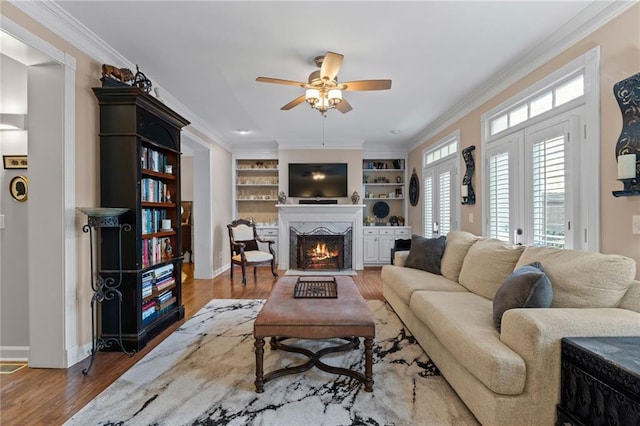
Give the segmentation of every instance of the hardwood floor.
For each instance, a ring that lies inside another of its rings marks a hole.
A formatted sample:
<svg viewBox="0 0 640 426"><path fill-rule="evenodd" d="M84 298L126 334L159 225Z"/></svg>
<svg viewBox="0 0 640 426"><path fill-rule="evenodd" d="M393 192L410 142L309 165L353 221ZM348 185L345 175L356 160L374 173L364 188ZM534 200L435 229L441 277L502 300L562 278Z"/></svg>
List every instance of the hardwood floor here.
<svg viewBox="0 0 640 426"><path fill-rule="evenodd" d="M242 287L240 270L236 269L234 282L230 281L228 271L211 280L194 280L192 276L193 270L191 264L185 264L184 270L188 277L183 284L183 303L185 307L185 319L173 325L153 340L142 350L131 358L121 353L113 352L101 352L97 354L93 367L88 376L83 376L82 371L88 364L88 358L68 369L44 369L24 368L13 374L0 376L0 424L4 426L17 425L61 425L113 382L212 299L262 299L267 298L276 280L270 273L269 268L259 267L256 279L250 273L247 278L247 285ZM368 268L352 277L365 299L383 300L380 268ZM280 271L281 277L285 271Z"/></svg>

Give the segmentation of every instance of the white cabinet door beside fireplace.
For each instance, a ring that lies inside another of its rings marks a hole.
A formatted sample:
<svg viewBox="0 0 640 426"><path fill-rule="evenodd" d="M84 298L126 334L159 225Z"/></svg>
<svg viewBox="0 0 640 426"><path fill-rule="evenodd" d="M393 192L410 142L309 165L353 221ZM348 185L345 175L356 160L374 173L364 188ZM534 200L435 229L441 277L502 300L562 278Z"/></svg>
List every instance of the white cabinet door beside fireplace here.
<svg viewBox="0 0 640 426"><path fill-rule="evenodd" d="M390 263L390 253L395 243L395 239L407 239L411 238L411 227L372 227L363 227L364 253L363 260L366 265L377 265Z"/></svg>
<svg viewBox="0 0 640 426"><path fill-rule="evenodd" d="M377 229L370 227L365 227L363 230L364 237L363 238L364 242L363 247L363 262L366 264L374 264L378 263L379 253L379 246L378 239L379 237Z"/></svg>

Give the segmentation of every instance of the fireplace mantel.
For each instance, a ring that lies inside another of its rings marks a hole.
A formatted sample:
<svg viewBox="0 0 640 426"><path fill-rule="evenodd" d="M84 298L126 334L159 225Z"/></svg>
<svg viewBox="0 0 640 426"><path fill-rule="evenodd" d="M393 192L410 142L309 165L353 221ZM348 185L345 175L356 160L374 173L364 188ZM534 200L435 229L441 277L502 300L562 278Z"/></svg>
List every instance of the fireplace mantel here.
<svg viewBox="0 0 640 426"><path fill-rule="evenodd" d="M278 268L287 270L290 268L289 261L289 230L292 223L301 223L310 222L331 224L329 223L347 222L351 224L352 230L352 264L355 270L363 270L363 231L362 226L364 205L358 204L278 204L279 220L279 227Z"/></svg>

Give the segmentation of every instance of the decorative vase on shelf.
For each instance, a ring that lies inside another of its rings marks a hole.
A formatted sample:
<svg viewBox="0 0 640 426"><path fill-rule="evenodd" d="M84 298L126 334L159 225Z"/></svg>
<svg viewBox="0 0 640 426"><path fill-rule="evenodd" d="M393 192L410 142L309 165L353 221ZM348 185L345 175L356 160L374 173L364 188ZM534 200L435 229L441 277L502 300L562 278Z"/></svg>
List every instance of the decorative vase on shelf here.
<svg viewBox="0 0 640 426"><path fill-rule="evenodd" d="M287 197L284 191L281 191L278 195L278 200L280 204L284 204L286 202L287 198Z"/></svg>
<svg viewBox="0 0 640 426"><path fill-rule="evenodd" d="M352 195L351 196L351 200L353 204L358 204L358 203L360 200L360 196L357 191L354 191Z"/></svg>

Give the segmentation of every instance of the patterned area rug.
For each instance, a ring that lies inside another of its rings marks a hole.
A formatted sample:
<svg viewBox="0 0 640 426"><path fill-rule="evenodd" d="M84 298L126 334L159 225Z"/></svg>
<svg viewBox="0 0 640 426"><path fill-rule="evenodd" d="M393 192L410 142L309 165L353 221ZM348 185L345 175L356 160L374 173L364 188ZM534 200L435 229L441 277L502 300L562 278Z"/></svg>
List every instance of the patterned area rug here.
<svg viewBox="0 0 640 426"><path fill-rule="evenodd" d="M314 367L304 373L284 376L265 383L265 393L254 393L255 363L253 331L253 321L263 304L263 300L213 300L68 421L68 425L354 425L478 425L476 421L412 337L407 335L400 320L386 303L379 301L367 301L376 319L376 336L374 350L374 393L364 392L362 385L353 379L323 372ZM265 372L307 361L302 355L270 349L267 343L264 356ZM363 344L356 350L328 355L322 358L324 363L363 371ZM314 351L328 342L308 341L298 341Z"/></svg>

